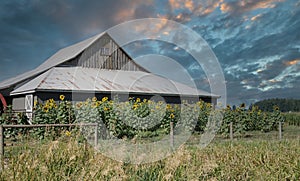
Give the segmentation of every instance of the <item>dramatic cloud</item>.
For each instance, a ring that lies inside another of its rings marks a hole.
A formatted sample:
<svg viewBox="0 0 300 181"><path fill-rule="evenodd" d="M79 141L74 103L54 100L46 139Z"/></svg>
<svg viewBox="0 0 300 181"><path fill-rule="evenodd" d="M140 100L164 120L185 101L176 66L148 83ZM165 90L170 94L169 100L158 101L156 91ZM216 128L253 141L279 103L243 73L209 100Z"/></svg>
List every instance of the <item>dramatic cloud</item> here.
<svg viewBox="0 0 300 181"><path fill-rule="evenodd" d="M222 67L227 83L229 103L251 102L269 97L292 97L299 98L300 82L300 1L290 0L181 0L117 0L113 1L107 0L96 1L70 0L30 0L26 1L12 0L0 1L0 56L0 81L29 70L39 65L59 49L87 38L125 21L143 18L164 18L153 27L141 25L132 27L134 31L150 30L154 33L160 32L160 36L167 37L171 40L177 40L184 39L185 34L174 34L168 26L166 19L173 20L183 24L194 30L206 40L216 55ZM175 45L154 41L141 41L129 45L125 47L134 58L149 54L156 54L161 56L145 56L137 59L138 62L159 74L185 82L189 78L178 76L173 70L182 71L179 67L185 69L197 86L204 89L209 90L207 79L200 65L185 51ZM170 68L171 64L169 64L171 59L175 61L174 69ZM201 44L192 46L201 50Z"/></svg>

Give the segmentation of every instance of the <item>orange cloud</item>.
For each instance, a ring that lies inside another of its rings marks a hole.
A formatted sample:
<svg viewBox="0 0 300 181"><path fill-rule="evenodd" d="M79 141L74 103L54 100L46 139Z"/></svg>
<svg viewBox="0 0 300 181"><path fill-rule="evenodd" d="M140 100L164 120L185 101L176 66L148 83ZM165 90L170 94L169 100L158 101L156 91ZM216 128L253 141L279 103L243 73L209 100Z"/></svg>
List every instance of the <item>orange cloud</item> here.
<svg viewBox="0 0 300 181"><path fill-rule="evenodd" d="M172 10L177 9L181 7L181 0L169 0L169 3L172 9Z"/></svg>
<svg viewBox="0 0 300 181"><path fill-rule="evenodd" d="M116 22L120 22L132 19L136 18L135 17L135 13L137 8L142 5L146 5L150 6L153 5L153 0L142 0L144 1L136 0L130 0L132 1L128 1L128 3L117 12L116 13L114 17L114 19Z"/></svg>
<svg viewBox="0 0 300 181"><path fill-rule="evenodd" d="M213 11L221 6L224 0L212 0L210 1L206 1L205 3L199 4L198 5L195 9L194 13L197 15L199 15L204 16L209 14L213 12Z"/></svg>
<svg viewBox="0 0 300 181"><path fill-rule="evenodd" d="M300 60L299 59L295 59L295 60L288 61L284 63L286 66L291 66L296 64L300 62Z"/></svg>
<svg viewBox="0 0 300 181"><path fill-rule="evenodd" d="M186 5L184 6L192 12L194 9L194 4L193 0L187 0L184 5Z"/></svg>
<svg viewBox="0 0 300 181"><path fill-rule="evenodd" d="M194 1L192 0L169 0L169 4L170 4L172 10L179 9L187 9L192 12L194 9Z"/></svg>
<svg viewBox="0 0 300 181"><path fill-rule="evenodd" d="M163 34L165 35L169 35L169 32L168 31L164 31Z"/></svg>
<svg viewBox="0 0 300 181"><path fill-rule="evenodd" d="M229 12L234 13L241 13L250 11L258 9L274 8L276 5L276 3L286 1L284 0L259 0L261 1L253 0L242 0L238 1L225 3L222 3L220 10L225 13Z"/></svg>
<svg viewBox="0 0 300 181"><path fill-rule="evenodd" d="M133 8L131 9L123 9L117 12L114 18L115 21L118 22L127 21L125 20L133 19L135 11L135 9Z"/></svg>
<svg viewBox="0 0 300 181"><path fill-rule="evenodd" d="M252 17L251 20L251 21L255 21L261 17L262 15L263 14L259 14L257 15Z"/></svg>
<svg viewBox="0 0 300 181"><path fill-rule="evenodd" d="M219 8L224 1L225 0L215 0L205 1L187 0L169 0L169 4L173 12L178 9L186 9L190 11L183 14L179 14L175 16L174 15L174 19L181 21L189 21L191 16L193 15L198 16L203 16L207 15L211 13L216 9Z"/></svg>
<svg viewBox="0 0 300 181"><path fill-rule="evenodd" d="M187 22L191 20L191 14L185 13L182 13L178 14L175 18L175 20L182 22Z"/></svg>
<svg viewBox="0 0 300 181"><path fill-rule="evenodd" d="M232 11L232 7L228 4L226 3L222 3L220 7L220 10L223 12L227 12Z"/></svg>
<svg viewBox="0 0 300 181"><path fill-rule="evenodd" d="M141 33L146 37L150 39L155 39L162 36L162 35L167 36L169 35L172 28L169 27L172 25L168 24L168 21L170 20L161 17L164 17L162 16L157 15L161 18L159 19L152 19L154 20L149 19L148 21L149 21L153 22L148 24L143 23L137 24L131 27L136 31L133 31L137 33Z"/></svg>

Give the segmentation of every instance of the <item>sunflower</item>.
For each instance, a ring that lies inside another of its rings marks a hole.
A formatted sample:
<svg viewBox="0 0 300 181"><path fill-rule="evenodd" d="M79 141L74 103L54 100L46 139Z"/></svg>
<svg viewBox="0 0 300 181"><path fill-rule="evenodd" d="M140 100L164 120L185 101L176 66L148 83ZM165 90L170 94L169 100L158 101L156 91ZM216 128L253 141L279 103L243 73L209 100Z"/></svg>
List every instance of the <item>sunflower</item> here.
<svg viewBox="0 0 300 181"><path fill-rule="evenodd" d="M133 108L135 111L138 107L138 105L136 104L135 105L134 103Z"/></svg>
<svg viewBox="0 0 300 181"><path fill-rule="evenodd" d="M169 117L172 119L174 119L175 116L172 112Z"/></svg>
<svg viewBox="0 0 300 181"><path fill-rule="evenodd" d="M173 107L169 104L167 104L166 107L167 110L169 110Z"/></svg>
<svg viewBox="0 0 300 181"><path fill-rule="evenodd" d="M92 108L96 108L98 104L96 103L98 102L93 102L91 105Z"/></svg>
<svg viewBox="0 0 300 181"><path fill-rule="evenodd" d="M102 100L102 102L104 102L108 100L108 97L103 97Z"/></svg>
<svg viewBox="0 0 300 181"><path fill-rule="evenodd" d="M35 108L38 104L38 101L35 100L34 102L34 106Z"/></svg>
<svg viewBox="0 0 300 181"><path fill-rule="evenodd" d="M70 131L66 131L65 134L65 135L69 137L70 135L71 137L71 132Z"/></svg>
<svg viewBox="0 0 300 181"><path fill-rule="evenodd" d="M272 108L276 111L280 110L279 109L279 106L276 105Z"/></svg>
<svg viewBox="0 0 300 181"><path fill-rule="evenodd" d="M83 105L82 102L80 102L76 104L77 108L79 108Z"/></svg>
<svg viewBox="0 0 300 181"><path fill-rule="evenodd" d="M64 95L60 95L60 97L59 97L62 102L65 98L65 96Z"/></svg>
<svg viewBox="0 0 300 181"><path fill-rule="evenodd" d="M46 104L43 108L43 111L47 113L49 110L48 104L47 106Z"/></svg>

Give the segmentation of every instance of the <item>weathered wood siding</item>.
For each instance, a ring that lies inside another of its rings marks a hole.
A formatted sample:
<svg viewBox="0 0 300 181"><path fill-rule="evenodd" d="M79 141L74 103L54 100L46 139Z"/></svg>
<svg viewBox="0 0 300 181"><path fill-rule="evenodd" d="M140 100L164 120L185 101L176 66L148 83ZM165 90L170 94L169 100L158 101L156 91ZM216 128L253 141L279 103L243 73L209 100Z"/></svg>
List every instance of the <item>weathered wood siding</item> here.
<svg viewBox="0 0 300 181"><path fill-rule="evenodd" d="M104 35L95 42L88 48L78 57L64 64L66 66L73 66L77 64L76 66L79 66L91 68L109 69L116 70L141 71L146 71L145 69L141 67L132 60L128 54L113 41L111 37L106 34L107 35Z"/></svg>

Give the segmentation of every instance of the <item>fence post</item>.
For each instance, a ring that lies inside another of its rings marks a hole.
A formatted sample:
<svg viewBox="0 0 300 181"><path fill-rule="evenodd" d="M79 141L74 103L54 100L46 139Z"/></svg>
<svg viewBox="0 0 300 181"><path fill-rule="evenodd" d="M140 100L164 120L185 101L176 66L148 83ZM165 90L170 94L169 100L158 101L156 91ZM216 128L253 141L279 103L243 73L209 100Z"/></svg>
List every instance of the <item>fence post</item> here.
<svg viewBox="0 0 300 181"><path fill-rule="evenodd" d="M4 168L4 130L3 125L0 125L0 160L1 164L0 162L1 165L0 170L2 171Z"/></svg>
<svg viewBox="0 0 300 181"><path fill-rule="evenodd" d="M230 140L233 140L233 124L234 123L230 122Z"/></svg>
<svg viewBox="0 0 300 181"><path fill-rule="evenodd" d="M3 125L0 125L0 153L1 161L3 159L4 153L4 130Z"/></svg>
<svg viewBox="0 0 300 181"><path fill-rule="evenodd" d="M173 151L174 148L174 125L173 121L170 121L170 146Z"/></svg>
<svg viewBox="0 0 300 181"><path fill-rule="evenodd" d="M283 122L279 121L279 129L278 127L279 131L279 140L283 139L282 138L282 123Z"/></svg>
<svg viewBox="0 0 300 181"><path fill-rule="evenodd" d="M94 142L95 145L95 149L97 147L98 143L98 123L96 123L95 128L95 141L94 139L95 143Z"/></svg>

